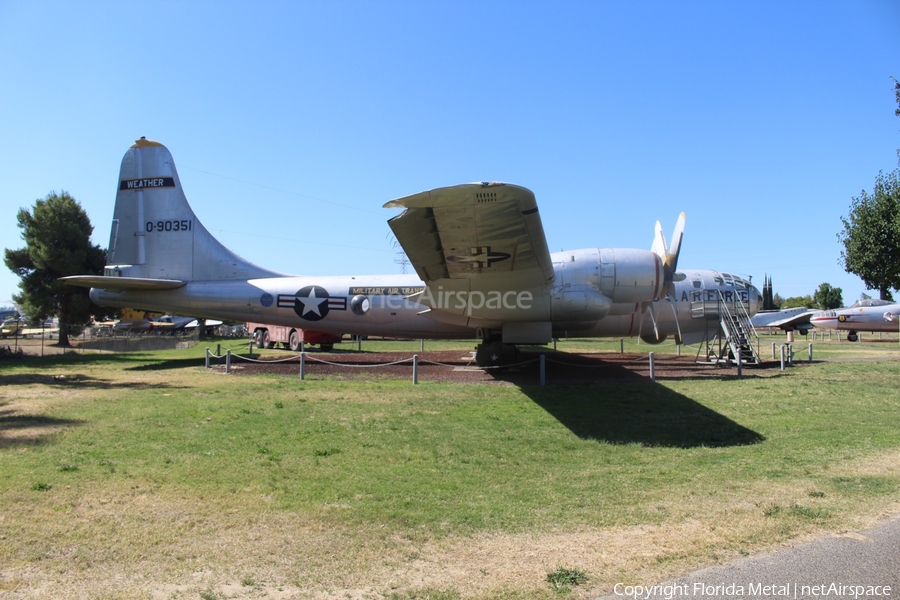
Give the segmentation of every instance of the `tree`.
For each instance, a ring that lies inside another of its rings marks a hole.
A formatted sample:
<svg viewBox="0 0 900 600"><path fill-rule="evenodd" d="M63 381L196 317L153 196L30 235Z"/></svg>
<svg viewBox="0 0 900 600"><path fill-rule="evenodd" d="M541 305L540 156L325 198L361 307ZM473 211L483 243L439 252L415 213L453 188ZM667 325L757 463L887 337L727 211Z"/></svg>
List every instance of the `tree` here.
<svg viewBox="0 0 900 600"><path fill-rule="evenodd" d="M898 108L895 111L895 116L900 116L900 82L896 78L892 77L895 85L894 86L895 99L898 104Z"/></svg>
<svg viewBox="0 0 900 600"><path fill-rule="evenodd" d="M763 288L762 292L763 300L762 310L766 311L771 310L775 310L778 308L774 300L772 283L771 278L767 275L765 275Z"/></svg>
<svg viewBox="0 0 900 600"><path fill-rule="evenodd" d="M849 218L840 217L845 229L837 234L845 248L841 253L841 261L846 272L857 274L869 289L878 289L882 300L893 300L890 289L900 290L900 168L886 175L879 171L872 196L863 190L860 197L852 199ZM895 99L898 105L894 115L900 116L900 81L893 77Z"/></svg>
<svg viewBox="0 0 900 600"><path fill-rule="evenodd" d="M842 289L833 287L828 283L822 283L814 294L813 299L817 308L824 310L839 308L843 306Z"/></svg>
<svg viewBox="0 0 900 600"><path fill-rule="evenodd" d="M881 299L892 300L890 289L900 290L900 169L886 175L881 171L877 177L873 194L862 191L860 196L853 198L848 218L841 217L844 230L837 235L844 247L841 253L841 260L846 271L858 275L869 289L879 290Z"/></svg>
<svg viewBox="0 0 900 600"><path fill-rule="evenodd" d="M106 259L106 251L89 242L93 228L87 215L76 200L64 191L59 194L52 192L44 199L37 200L31 212L23 208L18 211L17 218L26 246L17 250L5 249L4 261L7 267L21 277L19 285L21 293L13 296L14 301L22 305L24 311L33 319L43 320L51 316L58 316L60 324L59 346L69 347L68 337L71 325L88 322L94 313L105 316L101 309L91 303L86 289L66 285L59 281L60 277L85 274L102 274Z"/></svg>
<svg viewBox="0 0 900 600"><path fill-rule="evenodd" d="M815 308L816 304L811 296L807 295L806 296L790 297L783 300L781 307L783 309L799 307L811 308Z"/></svg>

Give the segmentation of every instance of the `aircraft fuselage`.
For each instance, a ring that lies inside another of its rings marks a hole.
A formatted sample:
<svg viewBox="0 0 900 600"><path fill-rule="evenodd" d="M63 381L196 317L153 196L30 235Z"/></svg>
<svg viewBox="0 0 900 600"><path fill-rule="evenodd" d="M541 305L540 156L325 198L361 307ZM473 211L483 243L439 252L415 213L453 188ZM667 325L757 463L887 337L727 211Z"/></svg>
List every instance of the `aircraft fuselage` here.
<svg viewBox="0 0 900 600"><path fill-rule="evenodd" d="M339 334L419 338L472 339L477 327L491 328L492 323L482 317L476 322L465 314L470 307L483 315L486 309L494 308L506 314L519 311L525 321L536 305L559 304L566 291L577 288L593 289L591 274L583 275L570 262L548 298L536 298L532 294L513 291L463 295L449 293L441 301L460 309L466 322L454 324L430 318L428 308L411 299L425 290L425 284L414 275L282 277L229 281L193 281L176 290L112 292L97 288L91 289L91 300L102 306L138 307L142 310L175 312L206 318L259 322ZM675 282L673 298L653 302L659 338L677 333L675 318L684 336L718 326L709 323L710 307L716 307L720 293L726 302L738 301L755 308L761 300L758 290L747 282L710 270L683 270L686 280ZM611 303L604 317L592 321L579 319L577 310L569 311L564 318L553 322L553 336L632 336L654 333L651 318L638 302ZM571 252L553 254L554 258L573 256Z"/></svg>

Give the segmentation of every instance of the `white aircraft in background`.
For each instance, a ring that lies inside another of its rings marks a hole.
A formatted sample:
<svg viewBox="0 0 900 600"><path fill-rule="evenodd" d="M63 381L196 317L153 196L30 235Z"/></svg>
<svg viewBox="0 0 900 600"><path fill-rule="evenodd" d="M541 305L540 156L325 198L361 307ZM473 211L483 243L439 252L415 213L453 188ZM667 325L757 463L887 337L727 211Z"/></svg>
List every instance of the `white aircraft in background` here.
<svg viewBox="0 0 900 600"><path fill-rule="evenodd" d="M198 220L187 201L170 152L160 143L141 138L126 153L121 166L105 275L64 277L66 283L92 288L89 297L100 306L129 307L209 318L259 322L324 332L411 338L481 339L476 358L478 365L507 364L514 359L516 344L545 344L557 337L637 336L654 344L673 334L678 342L693 344L714 338L719 332L719 311L723 303L740 303L752 316L761 304L761 293L745 279L710 270L676 270L684 222L681 214L669 248L657 221L652 250L592 248L550 254L533 192L522 187L503 183L475 183L435 189L389 202L384 207L406 209L388 222L416 271L415 275L337 276L318 277L286 275L251 264L219 243Z"/></svg>
<svg viewBox="0 0 900 600"><path fill-rule="evenodd" d="M848 331L847 341L858 341L857 333L861 331L870 332L900 332L900 303L877 299L863 299L854 303L851 307L822 311L810 319L810 323L817 329L824 329Z"/></svg>

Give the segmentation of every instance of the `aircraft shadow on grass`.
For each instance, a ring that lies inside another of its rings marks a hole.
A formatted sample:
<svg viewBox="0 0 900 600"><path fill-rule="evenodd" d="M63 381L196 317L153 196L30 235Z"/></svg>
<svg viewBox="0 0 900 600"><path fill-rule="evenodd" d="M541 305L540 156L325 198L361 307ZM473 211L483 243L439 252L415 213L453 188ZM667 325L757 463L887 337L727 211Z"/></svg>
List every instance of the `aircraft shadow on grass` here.
<svg viewBox="0 0 900 600"><path fill-rule="evenodd" d="M14 385L29 385L34 384L76 389L102 389L106 390L115 389L129 390L151 388L179 389L184 386L176 386L169 383L151 382L119 381L91 377L81 374L57 375L34 372L24 372L20 373L0 375L0 387ZM164 368L154 365L144 365L143 369ZM197 360L191 360L190 366L197 366ZM143 367L131 367L130 370L139 370Z"/></svg>
<svg viewBox="0 0 900 600"><path fill-rule="evenodd" d="M534 385L535 370L530 368L525 379L516 374L496 373L495 378L517 384L527 396L580 438L600 441L612 444L638 444L649 447L693 448L698 447L727 447L757 444L765 440L764 436L693 400L624 367L616 365L605 365L601 376L592 383L573 383L560 385L559 368L555 374L551 365L547 370L548 386ZM710 384L715 385L715 379L710 379Z"/></svg>
<svg viewBox="0 0 900 600"><path fill-rule="evenodd" d="M128 367L127 370L134 371L150 371L167 370L191 368L195 368L203 365L203 359L196 357L171 359Z"/></svg>
<svg viewBox="0 0 900 600"><path fill-rule="evenodd" d="M40 445L48 441L52 434L66 427L82 425L85 421L74 419L67 419L23 413L9 406L11 402L0 402L0 449ZM77 374L67 375L56 375L33 372L0 375L0 388L15 385L44 385L50 387L73 389L133 390L140 389L172 389L178 387L167 383L151 382L114 381ZM196 366L196 358L191 362Z"/></svg>
<svg viewBox="0 0 900 600"><path fill-rule="evenodd" d="M80 425L83 421L68 419L63 419L39 415L22 414L10 409L0 409L0 449L40 445L46 441L53 433L65 427L76 425Z"/></svg>

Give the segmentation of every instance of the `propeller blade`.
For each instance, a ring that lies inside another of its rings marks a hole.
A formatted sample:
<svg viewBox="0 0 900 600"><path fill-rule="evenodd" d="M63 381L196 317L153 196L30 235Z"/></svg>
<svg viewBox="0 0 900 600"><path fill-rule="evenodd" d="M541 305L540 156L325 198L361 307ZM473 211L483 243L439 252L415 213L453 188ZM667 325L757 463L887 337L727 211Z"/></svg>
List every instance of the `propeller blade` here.
<svg viewBox="0 0 900 600"><path fill-rule="evenodd" d="M653 325L654 333L657 340L661 339L660 337L654 310L653 306L654 302L647 303L648 311L652 321Z"/></svg>
<svg viewBox="0 0 900 600"><path fill-rule="evenodd" d="M638 337L641 340L644 320L644 316L649 313L653 326L655 338L658 340L660 336L653 307L653 301L641 303L640 308L641 313L640 315Z"/></svg>
<svg viewBox="0 0 900 600"><path fill-rule="evenodd" d="M670 278L675 273L680 252L680 247L683 237L685 222L685 213L681 212L676 222L671 241L671 247L668 248L665 259L667 270L667 274Z"/></svg>
<svg viewBox="0 0 900 600"><path fill-rule="evenodd" d="M639 325L638 338L641 339L645 311L646 303L642 303L640 306L640 316Z"/></svg>
<svg viewBox="0 0 900 600"><path fill-rule="evenodd" d="M677 345L682 343L682 335L681 331L677 312L677 308L673 299L672 295L668 294L666 297L669 302L672 308L674 317L677 335L676 340Z"/></svg>
<svg viewBox="0 0 900 600"><path fill-rule="evenodd" d="M672 243L671 248L667 245L660 222L656 221L653 242L650 249L659 256L663 264L665 277L665 282L670 282L676 279L676 272L681 243L683 238L685 223L685 213L681 212L676 222L671 241ZM679 280L685 278L682 274Z"/></svg>
<svg viewBox="0 0 900 600"><path fill-rule="evenodd" d="M665 262L668 249L660 221L658 219L655 224L654 237L651 247L651 251L658 255Z"/></svg>

